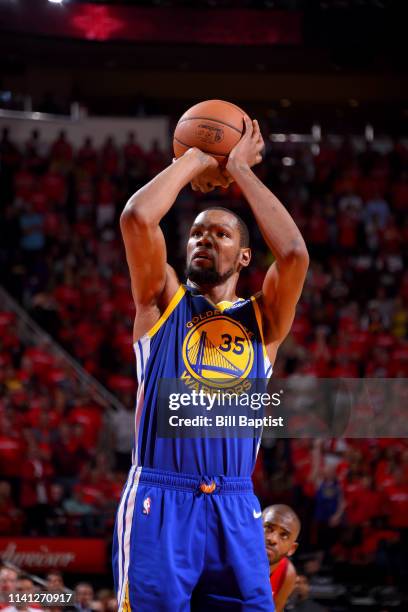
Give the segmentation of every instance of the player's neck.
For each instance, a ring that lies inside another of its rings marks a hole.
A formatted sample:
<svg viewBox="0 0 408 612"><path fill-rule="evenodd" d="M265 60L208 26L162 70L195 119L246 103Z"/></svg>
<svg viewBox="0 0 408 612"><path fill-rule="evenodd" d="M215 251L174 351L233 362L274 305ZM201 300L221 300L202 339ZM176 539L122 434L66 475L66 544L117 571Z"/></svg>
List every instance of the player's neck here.
<svg viewBox="0 0 408 612"><path fill-rule="evenodd" d="M205 297L216 305L217 304L224 301L233 302L238 300L236 293L236 280L230 277L226 282L220 285L199 285L188 279L187 281L187 285L196 289Z"/></svg>

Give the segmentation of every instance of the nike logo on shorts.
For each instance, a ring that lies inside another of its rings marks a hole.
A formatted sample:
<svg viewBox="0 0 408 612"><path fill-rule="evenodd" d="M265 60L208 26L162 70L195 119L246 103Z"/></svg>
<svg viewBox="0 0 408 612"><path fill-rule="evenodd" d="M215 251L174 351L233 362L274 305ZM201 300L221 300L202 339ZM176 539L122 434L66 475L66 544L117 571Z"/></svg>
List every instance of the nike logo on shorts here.
<svg viewBox="0 0 408 612"><path fill-rule="evenodd" d="M253 511L253 517L256 519L260 518L262 515L262 511L258 512L255 511L255 508Z"/></svg>

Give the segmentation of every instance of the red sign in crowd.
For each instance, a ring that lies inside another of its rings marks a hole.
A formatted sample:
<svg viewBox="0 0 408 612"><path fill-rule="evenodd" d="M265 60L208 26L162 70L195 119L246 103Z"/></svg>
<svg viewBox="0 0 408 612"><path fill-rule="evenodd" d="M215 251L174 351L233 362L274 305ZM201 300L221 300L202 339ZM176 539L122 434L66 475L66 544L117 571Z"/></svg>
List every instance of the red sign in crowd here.
<svg viewBox="0 0 408 612"><path fill-rule="evenodd" d="M103 539L69 538L17 538L0 538L0 558L2 562L8 562L26 570L46 572L51 569L56 569L66 572L102 573L106 571L107 556L106 551L106 544Z"/></svg>
<svg viewBox="0 0 408 612"><path fill-rule="evenodd" d="M23 3L10 3L0 8L0 29L12 32L26 32L49 36L63 36L73 38L84 38L90 40L125 40L152 43L151 42L250 45L301 44L302 40L301 13L297 11L261 10L227 10L217 9L165 7L160 9L148 7L122 6L97 6L91 3L71 4L67 3L63 11L50 4L36 0L31 0L28 6Z"/></svg>

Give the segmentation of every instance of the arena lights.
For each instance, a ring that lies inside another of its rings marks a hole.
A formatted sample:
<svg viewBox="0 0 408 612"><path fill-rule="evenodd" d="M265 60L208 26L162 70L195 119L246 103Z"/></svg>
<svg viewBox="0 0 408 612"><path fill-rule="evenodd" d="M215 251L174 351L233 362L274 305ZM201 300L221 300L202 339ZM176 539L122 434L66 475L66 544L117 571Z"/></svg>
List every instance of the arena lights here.
<svg viewBox="0 0 408 612"><path fill-rule="evenodd" d="M372 125L368 124L367 124L365 128L365 138L367 142L372 142L374 139L374 130Z"/></svg>
<svg viewBox="0 0 408 612"><path fill-rule="evenodd" d="M64 0L47 0L51 3L56 4L63 4Z"/></svg>
<svg viewBox="0 0 408 612"><path fill-rule="evenodd" d="M321 133L321 126L318 124L313 124L311 130L312 136L316 141L320 141L321 139L322 134Z"/></svg>

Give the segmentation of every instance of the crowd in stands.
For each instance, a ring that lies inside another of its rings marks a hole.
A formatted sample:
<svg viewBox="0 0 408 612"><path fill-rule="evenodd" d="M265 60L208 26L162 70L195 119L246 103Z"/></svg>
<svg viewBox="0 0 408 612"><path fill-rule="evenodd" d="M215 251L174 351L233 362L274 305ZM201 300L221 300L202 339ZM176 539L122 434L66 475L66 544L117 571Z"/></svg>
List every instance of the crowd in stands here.
<svg viewBox="0 0 408 612"><path fill-rule="evenodd" d="M65 605L46 606L50 611L55 612L65 609L86 612L117 612L117 607L116 597L112 590L106 588L100 589L96 592L91 584L87 582L78 582L71 588L64 583L65 578L59 570L52 569L48 571L44 577L44 584L38 585L29 574L20 573L14 568L4 565L0 570L0 608L6 612L14 612L18 609L27 612L45 608L38 603L29 603L36 594L64 594ZM26 602L21 602L18 606L8 605L11 596L15 599L17 594L21 597L24 595L28 598Z"/></svg>
<svg viewBox="0 0 408 612"><path fill-rule="evenodd" d="M19 337L13 312L0 311L0 534L109 534L116 504L129 463L135 384L132 326L134 311L118 220L125 202L133 192L171 162L171 155L155 142L145 151L132 132L121 145L112 136L98 149L88 137L76 151L63 131L49 147L43 144L40 132L34 131L27 142L17 144L6 129L0 141L1 200L0 217L0 281L46 331L122 401L126 409L111 418L116 436L100 451L104 411L92 398L81 393L41 346L30 346ZM314 153L307 145L266 142L265 159L256 172L286 205L303 234L311 255L310 269L291 333L281 348L274 369L275 376L297 376L325 378L402 378L408 376L408 278L407 263L408 149L399 141L383 152L368 144L359 148L350 138L337 145L325 140ZM282 502L294 506L303 520L300 551L323 550L324 562L346 562L354 567L376 567L378 580L403 581L408 528L408 443L398 436L406 407L402 393L389 403L387 438L263 441L254 477L255 486L263 504ZM204 195L185 188L163 223L172 264L183 274L185 237L194 215L204 207L215 203L236 209L249 225L254 258L250 271L242 276L240 287L243 296L259 291L266 268L272 261L237 185Z"/></svg>
<svg viewBox="0 0 408 612"><path fill-rule="evenodd" d="M18 607L8 604L11 598L15 599L16 595L34 598L36 594L56 596L63 593L66 603L63 607L56 605L46 607L51 612L61 612L65 610L81 612L117 612L117 604L114 592L107 587L96 589L91 583L82 581L72 583L68 575L64 575L58 570L52 569L47 572L43 579L43 583L39 584L35 581L35 577L24 573L19 573L15 568L5 565L0 568L0 609L4 612L31 612L43 608L38 604L21 603ZM297 612L324 612L328 610L313 600L311 589L313 585L313 572L309 573L305 565L305 573L298 576L295 589L290 601L290 610Z"/></svg>

